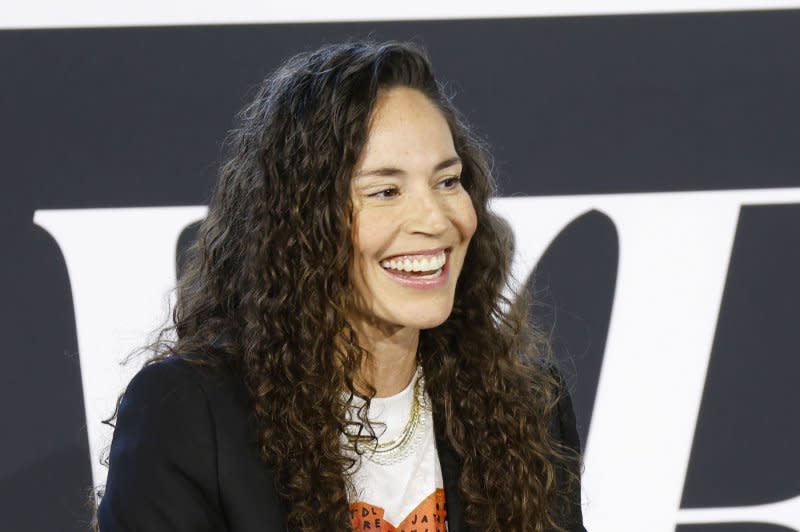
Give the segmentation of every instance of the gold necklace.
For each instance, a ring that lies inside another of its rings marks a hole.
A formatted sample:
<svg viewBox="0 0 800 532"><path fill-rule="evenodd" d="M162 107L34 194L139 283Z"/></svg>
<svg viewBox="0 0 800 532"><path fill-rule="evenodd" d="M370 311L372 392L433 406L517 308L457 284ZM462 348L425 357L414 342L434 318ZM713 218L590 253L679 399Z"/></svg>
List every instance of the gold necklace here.
<svg viewBox="0 0 800 532"><path fill-rule="evenodd" d="M363 445L366 451L365 455L369 460L382 465L388 465L401 461L412 452L414 447L412 443L419 441L424 433L421 429L427 424L427 413L430 409L429 401L425 392L424 379L421 368L418 367L415 378L410 415L408 420L399 437L384 443L378 443L368 436L359 436L351 434L346 435L351 444Z"/></svg>

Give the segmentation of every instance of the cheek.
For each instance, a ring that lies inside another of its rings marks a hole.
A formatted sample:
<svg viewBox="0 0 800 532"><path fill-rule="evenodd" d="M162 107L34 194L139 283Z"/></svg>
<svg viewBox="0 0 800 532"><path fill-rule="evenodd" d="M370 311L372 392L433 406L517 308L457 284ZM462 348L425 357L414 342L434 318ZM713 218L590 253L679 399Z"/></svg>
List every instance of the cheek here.
<svg viewBox="0 0 800 532"><path fill-rule="evenodd" d="M352 244L352 260L350 277L354 287L358 287L363 284L363 274L365 263L362 251L365 238L368 238L368 233L364 228L365 224L362 216L354 212L352 220L352 230L351 234Z"/></svg>
<svg viewBox="0 0 800 532"><path fill-rule="evenodd" d="M473 236L477 228L477 214L474 208L470 197L465 193L465 197L459 207L457 214L457 224L463 239L467 241Z"/></svg>
<svg viewBox="0 0 800 532"><path fill-rule="evenodd" d="M385 240L384 235L385 231L386 217L382 217L369 212L364 212L354 218L353 237L354 254L358 263L361 268L365 267L367 262L371 260L377 260Z"/></svg>

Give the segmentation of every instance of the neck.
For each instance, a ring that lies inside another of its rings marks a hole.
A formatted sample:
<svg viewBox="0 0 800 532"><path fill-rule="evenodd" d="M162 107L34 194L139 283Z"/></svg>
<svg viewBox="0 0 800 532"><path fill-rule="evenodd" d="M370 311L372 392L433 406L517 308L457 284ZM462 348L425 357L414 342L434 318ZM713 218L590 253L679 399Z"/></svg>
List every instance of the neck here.
<svg viewBox="0 0 800 532"><path fill-rule="evenodd" d="M361 344L371 355L365 359L362 369L361 377L375 388L377 397L386 397L399 393L411 382L417 366L417 349L419 341L419 329L401 328L394 331L379 330L372 328L359 327L357 331Z"/></svg>

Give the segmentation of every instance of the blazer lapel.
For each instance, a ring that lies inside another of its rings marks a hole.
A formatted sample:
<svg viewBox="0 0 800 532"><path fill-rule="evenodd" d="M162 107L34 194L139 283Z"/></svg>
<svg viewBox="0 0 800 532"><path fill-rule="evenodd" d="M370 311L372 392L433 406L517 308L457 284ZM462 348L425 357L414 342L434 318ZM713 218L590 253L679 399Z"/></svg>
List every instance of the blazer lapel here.
<svg viewBox="0 0 800 532"><path fill-rule="evenodd" d="M460 497L458 483L461 471L461 462L455 451L445 437L439 426L437 426L436 435L436 445L443 477L444 487L446 499L447 521L448 532L469 532L469 528L464 524L463 517L463 503Z"/></svg>

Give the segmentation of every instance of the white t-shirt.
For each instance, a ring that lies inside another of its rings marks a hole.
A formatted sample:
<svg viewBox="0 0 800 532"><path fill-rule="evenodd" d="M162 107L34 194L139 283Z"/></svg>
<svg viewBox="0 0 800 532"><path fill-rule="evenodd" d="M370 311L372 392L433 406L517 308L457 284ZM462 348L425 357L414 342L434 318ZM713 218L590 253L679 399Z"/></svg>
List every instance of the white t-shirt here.
<svg viewBox="0 0 800 532"><path fill-rule="evenodd" d="M391 531L446 532L446 513L442 474L435 443L432 414L422 380L419 387L415 388L416 380L422 378L421 367L411 382L404 390L393 396L372 399L368 415L380 444L401 439L411 417L415 393L418 392L419 418L412 437L407 445L401 447L400 452L372 453L368 450L361 456L360 463L352 477L356 493L351 495L350 505L353 530L357 532L369 530Z"/></svg>

